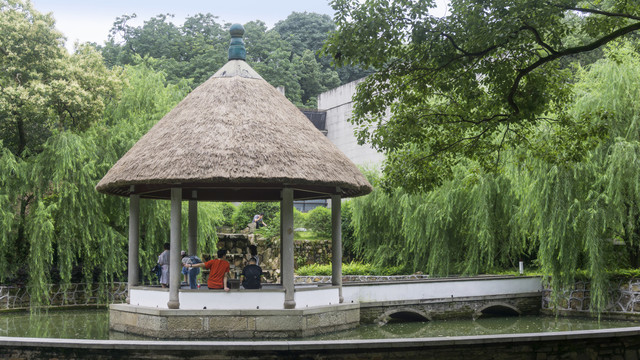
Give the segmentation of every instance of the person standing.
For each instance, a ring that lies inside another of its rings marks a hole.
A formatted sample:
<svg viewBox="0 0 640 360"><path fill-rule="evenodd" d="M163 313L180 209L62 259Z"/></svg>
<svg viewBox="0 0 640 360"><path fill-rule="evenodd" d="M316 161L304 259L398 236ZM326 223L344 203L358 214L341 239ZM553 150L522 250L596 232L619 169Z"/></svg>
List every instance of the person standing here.
<svg viewBox="0 0 640 360"><path fill-rule="evenodd" d="M228 282L229 277L230 265L228 261L224 260L224 258L226 255L226 250L218 250L217 254L219 259L210 260L205 263L193 264L188 264L189 267L203 267L210 270L210 271L207 283L209 289L224 289L224 291L229 291Z"/></svg>
<svg viewBox="0 0 640 360"><path fill-rule="evenodd" d="M161 267L162 270L160 278L160 283L163 288L169 287L169 264L170 256L169 252L170 248L170 243L164 243L163 248L164 246L164 251L159 255L158 259L158 263Z"/></svg>
<svg viewBox="0 0 640 360"><path fill-rule="evenodd" d="M198 289L197 277L201 269L198 267L190 267L189 264L195 264L202 263L202 260L198 256L192 255L190 256L185 256L182 261L184 269L187 269L188 278L188 282L191 289Z"/></svg>
<svg viewBox="0 0 640 360"><path fill-rule="evenodd" d="M189 285L189 278L188 276L190 268L187 268L186 264L189 259L188 255L187 255L186 251L182 250L181 253L181 261L182 265L181 272L183 276L183 281L185 285Z"/></svg>

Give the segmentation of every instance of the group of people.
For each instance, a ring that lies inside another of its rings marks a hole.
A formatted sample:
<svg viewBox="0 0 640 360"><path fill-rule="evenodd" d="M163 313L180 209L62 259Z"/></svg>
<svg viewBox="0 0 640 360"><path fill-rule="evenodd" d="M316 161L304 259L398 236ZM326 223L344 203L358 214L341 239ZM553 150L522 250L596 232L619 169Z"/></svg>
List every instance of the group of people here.
<svg viewBox="0 0 640 360"><path fill-rule="evenodd" d="M189 255L184 251L181 252L183 268L182 273L191 289L197 289L197 277L202 267L209 270L209 275L207 281L207 285L209 289L224 289L224 291L229 291L229 283L230 263L225 259L227 250L218 250L217 255L217 259L212 259L204 262L198 257L194 255ZM259 258L257 254L257 247L251 244L249 248L251 254L247 265L243 268L242 275L242 287L245 289L261 289L261 281L262 269L259 265ZM160 283L163 288L169 287L169 257L170 243L164 243L164 251L158 256L158 264L161 268Z"/></svg>

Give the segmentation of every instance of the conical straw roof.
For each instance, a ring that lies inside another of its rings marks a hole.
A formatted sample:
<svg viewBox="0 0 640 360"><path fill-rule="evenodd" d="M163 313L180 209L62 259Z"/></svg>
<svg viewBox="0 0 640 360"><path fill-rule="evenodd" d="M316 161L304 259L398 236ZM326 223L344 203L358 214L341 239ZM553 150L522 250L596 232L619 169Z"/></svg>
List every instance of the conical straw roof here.
<svg viewBox="0 0 640 360"><path fill-rule="evenodd" d="M196 88L134 145L107 173L96 187L99 192L124 196L134 193L147 198L169 199L171 187L182 188L184 199L231 201L264 201L281 199L280 190L285 187L293 187L295 199L328 198L332 193L350 197L368 194L373 188L353 163L313 125L299 109L263 79L243 59L234 59L232 52L239 58L232 39L229 62L203 84Z"/></svg>

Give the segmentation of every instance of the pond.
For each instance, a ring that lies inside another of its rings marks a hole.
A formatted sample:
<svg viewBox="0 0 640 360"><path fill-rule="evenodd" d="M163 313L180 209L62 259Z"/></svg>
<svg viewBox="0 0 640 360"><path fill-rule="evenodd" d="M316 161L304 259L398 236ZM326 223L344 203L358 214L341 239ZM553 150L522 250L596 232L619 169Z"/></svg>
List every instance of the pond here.
<svg viewBox="0 0 640 360"><path fill-rule="evenodd" d="M439 320L428 322L408 322L390 323L382 326L376 325L364 325L352 330L305 338L299 340L333 340L360 339L462 336L567 331L600 329L638 326L637 322L617 320L600 320L581 318L560 318L540 316L522 316L518 317L500 317L482 318L475 320ZM15 337L61 338L108 340L132 340L149 339L138 336L108 331L109 312L105 309L74 310L42 312L38 314L20 313L0 313L0 336Z"/></svg>

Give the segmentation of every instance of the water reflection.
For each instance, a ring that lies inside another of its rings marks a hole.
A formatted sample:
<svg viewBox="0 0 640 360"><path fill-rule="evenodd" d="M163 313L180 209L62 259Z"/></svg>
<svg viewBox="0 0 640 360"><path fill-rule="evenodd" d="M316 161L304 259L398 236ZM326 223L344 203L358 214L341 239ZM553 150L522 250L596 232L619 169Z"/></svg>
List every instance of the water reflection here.
<svg viewBox="0 0 640 360"><path fill-rule="evenodd" d="M519 317L501 317L480 318L476 320L438 320L423 322L394 322L384 325L364 325L352 330L301 339L299 340L326 340L435 337L547 332L598 329L638 326L636 322L605 320L598 321L590 319L521 316ZM36 314L22 313L10 313L0 314L0 336L20 337L95 339L134 340L154 340L148 338L108 331L109 314L107 309L91 310L53 311Z"/></svg>
<svg viewBox="0 0 640 360"><path fill-rule="evenodd" d="M4 314L0 315L0 336L21 337L54 338L95 339L109 339L109 333L108 326L109 316L108 311L103 309L97 310L42 311L37 313L28 313L30 312Z"/></svg>
<svg viewBox="0 0 640 360"><path fill-rule="evenodd" d="M576 330L602 329L609 328L638 326L638 324L630 321L610 320L598 320L577 318L561 318L534 316L520 316L518 317L504 317L480 318L476 320L437 320L420 323L416 322L392 323L380 326L376 325L363 325L356 329L343 332L312 337L304 340L314 339L319 340L358 339L393 338L467 336L501 334L550 332Z"/></svg>

